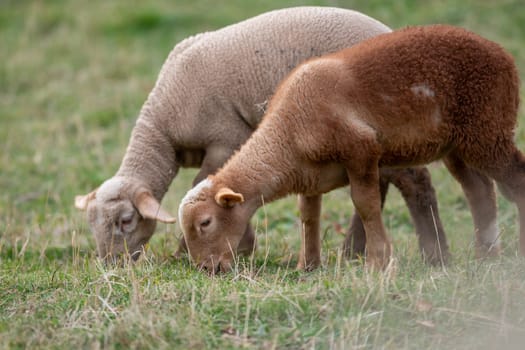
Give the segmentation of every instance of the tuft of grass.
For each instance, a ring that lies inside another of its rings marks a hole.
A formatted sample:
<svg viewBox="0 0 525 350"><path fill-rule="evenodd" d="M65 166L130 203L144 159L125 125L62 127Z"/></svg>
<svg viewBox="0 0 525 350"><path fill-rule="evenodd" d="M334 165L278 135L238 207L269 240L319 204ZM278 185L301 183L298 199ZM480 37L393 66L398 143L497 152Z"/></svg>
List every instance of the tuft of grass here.
<svg viewBox="0 0 525 350"><path fill-rule="evenodd" d="M421 261L411 220L400 194L392 187L382 217L394 240L396 263L387 273L370 273L364 270L361 262L342 259L339 252L353 210L347 188L324 195L322 219L323 245L323 267L311 273L295 271L301 229L294 197L266 205L251 220L258 232L259 249L253 257L238 259L234 273L211 278L193 268L187 260L177 261L171 258L181 233L177 226L160 225L144 258L137 264L116 268L101 265L94 257L94 243L83 215L73 209L73 196L92 190L115 172L124 153L133 124L167 54L178 41L197 32L213 30L272 9L306 4L354 8L397 28L415 24L448 23L463 26L500 43L513 54L523 79L525 68L525 13L520 0L482 1L384 1L380 0L252 1L143 1L132 6L126 1L25 1L3 0L0 7L0 129L0 348L219 348L494 349L520 349L525 339L525 266L518 254L517 219L513 205L499 197L499 216L503 245L502 258L478 261L473 258L473 229L469 209L459 186L439 163L430 166L444 225L451 246L452 262L442 269L425 266ZM181 197L189 189L196 170L182 170L164 201L167 208L175 212ZM521 123L515 137L519 146L525 147L525 129ZM521 122L525 114L522 106L519 117Z"/></svg>

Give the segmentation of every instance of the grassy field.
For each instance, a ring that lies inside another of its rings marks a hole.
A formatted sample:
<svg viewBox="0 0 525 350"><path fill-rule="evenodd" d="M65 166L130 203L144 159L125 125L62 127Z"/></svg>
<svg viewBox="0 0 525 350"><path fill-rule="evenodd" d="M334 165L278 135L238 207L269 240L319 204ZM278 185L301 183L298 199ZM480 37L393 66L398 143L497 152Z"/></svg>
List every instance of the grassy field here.
<svg viewBox="0 0 525 350"><path fill-rule="evenodd" d="M504 45L515 57L523 79L525 75L525 10L521 0L367 1L240 1L140 1L133 5L128 1L4 0L0 1L0 275L0 348L245 348L450 349L522 349L525 345L525 262L518 256L515 208L499 196L499 216L504 250L500 258L483 261L473 259L473 229L470 214L461 190L440 164L430 166L454 260L445 268L429 268L421 262L408 212L397 190L391 189L384 213L384 221L393 238L397 263L396 275L364 273L361 263L342 260L337 255L353 209L346 188L327 194L323 202L323 267L312 273L295 272L300 232L295 197L269 204L252 219L259 233L259 249L252 258L240 261L234 273L209 279L185 262L171 258L181 234L178 226L160 225L145 259L136 265L119 268L104 267L94 258L94 243L83 215L73 208L73 197L91 190L115 172L124 153L132 126L167 54L177 42L194 33L215 29L274 8L308 4L338 6L360 10L395 28L413 24L448 23L466 27ZM164 203L174 213L181 197L188 190L195 171L183 170L174 182ZM525 111L522 106L517 141L525 151Z"/></svg>

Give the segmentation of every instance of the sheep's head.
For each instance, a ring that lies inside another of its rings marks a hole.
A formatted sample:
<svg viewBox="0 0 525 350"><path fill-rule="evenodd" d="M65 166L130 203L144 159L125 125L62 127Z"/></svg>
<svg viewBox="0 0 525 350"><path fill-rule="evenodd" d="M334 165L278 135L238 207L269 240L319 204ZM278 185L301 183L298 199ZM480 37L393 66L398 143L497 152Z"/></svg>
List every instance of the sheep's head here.
<svg viewBox="0 0 525 350"><path fill-rule="evenodd" d="M174 218L165 211L147 188L136 180L123 177L114 177L104 182L98 189L86 195L75 197L75 205L78 209L87 210L88 221L97 245L98 256L107 262L114 261L119 258L128 256L137 261L145 245L153 234L156 226L156 221L171 223L175 222Z"/></svg>
<svg viewBox="0 0 525 350"><path fill-rule="evenodd" d="M236 252L240 241L243 236L249 220L241 205L243 198L242 194L236 193L229 188L223 187L216 189L209 177L188 192L181 202L179 209L179 220L184 236L189 254L196 265L211 274L230 271L232 267L234 251Z"/></svg>

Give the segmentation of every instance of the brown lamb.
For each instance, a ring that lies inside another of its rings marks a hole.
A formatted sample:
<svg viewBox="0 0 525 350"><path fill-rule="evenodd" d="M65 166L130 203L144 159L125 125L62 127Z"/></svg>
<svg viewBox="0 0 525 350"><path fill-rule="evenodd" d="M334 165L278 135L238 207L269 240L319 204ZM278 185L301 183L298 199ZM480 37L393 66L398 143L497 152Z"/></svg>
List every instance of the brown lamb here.
<svg viewBox="0 0 525 350"><path fill-rule="evenodd" d="M298 268L312 269L320 264L319 216L322 193L350 183L352 200L363 222L366 235L366 264L374 269L383 268L389 263L392 253L391 243L381 220L381 206L379 169L422 165L442 158L448 169L461 184L468 200L477 230L476 244L481 253L498 254L498 237L495 196L493 180L497 182L503 194L517 204L520 221L520 251L525 255L525 158L513 142L519 99L519 79L513 60L500 46L464 29L442 25L409 28L378 36L339 52L310 60L296 68L280 85L259 128L234 156L216 174L207 178L186 195L179 209L179 219L192 260L210 272L226 271L232 268L232 253L237 246L249 218L261 205L293 193L300 193L300 210L303 223L303 239Z"/></svg>

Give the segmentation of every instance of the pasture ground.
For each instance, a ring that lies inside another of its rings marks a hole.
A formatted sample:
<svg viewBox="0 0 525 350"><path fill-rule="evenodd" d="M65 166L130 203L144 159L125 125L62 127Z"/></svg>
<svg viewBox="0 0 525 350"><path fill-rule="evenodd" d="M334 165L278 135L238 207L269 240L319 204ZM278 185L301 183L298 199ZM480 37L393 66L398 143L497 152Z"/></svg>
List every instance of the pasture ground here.
<svg viewBox="0 0 525 350"><path fill-rule="evenodd" d="M439 163L430 166L442 217L454 258L446 268L430 268L421 262L412 224L400 194L392 187L384 211L384 221L393 238L397 263L396 275L364 273L362 263L341 260L338 254L353 209L346 188L327 194L323 202L323 267L312 273L294 271L299 242L298 212L292 197L265 206L252 220L259 233L259 249L252 259L240 260L234 273L210 279L185 262L171 259L181 233L177 225L160 225L145 259L138 264L121 268L104 267L94 257L94 243L83 215L73 208L73 196L92 190L116 171L123 155L133 124L165 58L175 43L192 34L225 26L271 9L308 4L337 6L357 9L395 28L416 24L447 23L462 26L500 43L514 55L523 79L525 75L525 10L521 0L479 1L471 0L327 1L224 1L130 1L4 0L0 4L0 269L0 348L265 348L428 349L522 349L525 343L525 261L518 256L517 220L514 207L499 196L499 220L502 232L503 252L500 258L480 261L473 258L473 228L468 207L459 186ZM163 203L175 213L181 196L188 190L195 170L181 170ZM516 140L525 151L525 111L522 106Z"/></svg>

